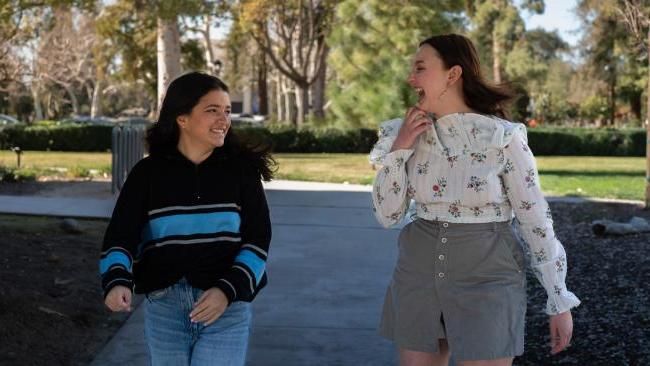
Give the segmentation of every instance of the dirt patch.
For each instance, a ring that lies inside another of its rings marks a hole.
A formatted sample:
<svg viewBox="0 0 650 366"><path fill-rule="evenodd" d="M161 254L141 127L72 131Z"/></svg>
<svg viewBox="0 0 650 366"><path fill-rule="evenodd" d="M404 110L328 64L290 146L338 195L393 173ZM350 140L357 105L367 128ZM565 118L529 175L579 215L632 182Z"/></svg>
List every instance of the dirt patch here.
<svg viewBox="0 0 650 366"><path fill-rule="evenodd" d="M113 314L104 309L98 274L98 259L101 242L107 221L79 220L84 233L77 235L68 234L58 227L62 219L35 217L0 215L0 307L0 365L87 365L108 341L127 318L127 314Z"/></svg>

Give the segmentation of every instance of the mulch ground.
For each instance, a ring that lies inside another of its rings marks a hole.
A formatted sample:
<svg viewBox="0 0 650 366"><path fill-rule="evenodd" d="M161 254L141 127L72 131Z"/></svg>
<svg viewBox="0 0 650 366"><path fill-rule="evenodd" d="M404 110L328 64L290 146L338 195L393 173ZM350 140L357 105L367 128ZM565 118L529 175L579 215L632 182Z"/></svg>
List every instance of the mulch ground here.
<svg viewBox="0 0 650 366"><path fill-rule="evenodd" d="M650 365L650 233L613 237L596 237L591 230L591 221L604 218L626 222L633 216L638 216L650 221L650 211L643 211L639 206L615 203L593 203L573 204L551 203L557 236L565 247L569 264L567 286L581 299L582 304L572 312L574 321L574 331L572 344L566 351L550 357L548 317L542 313L547 296L532 273L528 272L528 310L525 354L515 360L515 365L558 365L623 366Z"/></svg>

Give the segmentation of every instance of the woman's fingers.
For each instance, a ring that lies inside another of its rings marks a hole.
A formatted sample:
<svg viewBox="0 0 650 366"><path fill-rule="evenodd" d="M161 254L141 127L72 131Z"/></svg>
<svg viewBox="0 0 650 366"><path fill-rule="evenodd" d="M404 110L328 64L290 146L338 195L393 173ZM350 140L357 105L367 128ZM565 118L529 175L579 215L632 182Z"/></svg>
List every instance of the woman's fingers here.
<svg viewBox="0 0 650 366"><path fill-rule="evenodd" d="M209 303L206 301L200 301L190 313L190 317L193 322L197 322L201 320L205 315L205 314L209 309Z"/></svg>
<svg viewBox="0 0 650 366"><path fill-rule="evenodd" d="M416 127L413 131L413 133L417 136L426 131L431 126L431 122L427 121L425 121Z"/></svg>
<svg viewBox="0 0 650 366"><path fill-rule="evenodd" d="M206 291L204 291L199 298L194 304L194 306L196 306L200 303L201 303L205 300L209 293Z"/></svg>
<svg viewBox="0 0 650 366"><path fill-rule="evenodd" d="M423 118L427 118L427 114L424 110L416 109L414 108L412 112L408 115L407 120L407 125L413 124L415 122Z"/></svg>
<svg viewBox="0 0 650 366"><path fill-rule="evenodd" d="M421 127L424 126L426 127L431 125L433 123L432 122L428 116L424 115L417 115L410 124L406 127L408 132L416 135L414 136L416 136L420 133L415 133L416 130Z"/></svg>
<svg viewBox="0 0 650 366"><path fill-rule="evenodd" d="M120 304L123 311L130 311L131 309L131 299L132 295L130 289L128 292L126 291L123 292L121 298L121 304Z"/></svg>
<svg viewBox="0 0 650 366"><path fill-rule="evenodd" d="M553 323L551 323L550 331L551 337L551 354L556 354L564 350L569 346L572 334L570 332L564 331L557 326Z"/></svg>
<svg viewBox="0 0 650 366"><path fill-rule="evenodd" d="M221 314L220 315L218 311L215 311L215 312L212 317L211 317L205 321L204 325L207 326L208 326L213 323L219 318Z"/></svg>
<svg viewBox="0 0 650 366"><path fill-rule="evenodd" d="M418 135L425 131L432 123L426 112L416 107L413 107L407 110L403 123L399 130L398 135L391 148L391 151L402 149L411 149Z"/></svg>
<svg viewBox="0 0 650 366"><path fill-rule="evenodd" d="M418 108L416 107L412 107L408 109L405 117L405 121L408 122L411 120L415 113L419 112L417 111L422 111Z"/></svg>
<svg viewBox="0 0 650 366"><path fill-rule="evenodd" d="M112 311L131 311L131 290L125 287L121 286L116 286L109 292L105 300L106 306Z"/></svg>
<svg viewBox="0 0 650 366"><path fill-rule="evenodd" d="M551 316L550 323L551 344L552 348L551 353L556 354L567 348L570 344L573 328L572 316L569 310L563 313Z"/></svg>
<svg viewBox="0 0 650 366"><path fill-rule="evenodd" d="M190 319L196 323L204 323L205 327L216 321L220 317L223 312L219 310L219 307L211 305L204 309L199 312Z"/></svg>

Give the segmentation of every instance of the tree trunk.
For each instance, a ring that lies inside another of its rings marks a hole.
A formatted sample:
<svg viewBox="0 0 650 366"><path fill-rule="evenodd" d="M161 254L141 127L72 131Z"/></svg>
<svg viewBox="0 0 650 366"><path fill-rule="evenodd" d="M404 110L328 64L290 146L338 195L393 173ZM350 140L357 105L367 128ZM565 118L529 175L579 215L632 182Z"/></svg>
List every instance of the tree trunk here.
<svg viewBox="0 0 650 366"><path fill-rule="evenodd" d="M493 78L495 83L499 84L502 82L501 69L501 42L499 38L495 29L493 32L493 51L492 49L493 57Z"/></svg>
<svg viewBox="0 0 650 366"><path fill-rule="evenodd" d="M275 80L276 92L276 100L277 116L277 120L281 122L286 120L284 112L284 106L282 86L282 76L278 71L278 75Z"/></svg>
<svg viewBox="0 0 650 366"><path fill-rule="evenodd" d="M203 18L205 27L202 31L203 41L205 52L205 58L207 69L212 75L218 76L218 71L216 67L215 61L215 55L212 43L211 37L211 33L210 28L212 19L211 15L207 14Z"/></svg>
<svg viewBox="0 0 650 366"><path fill-rule="evenodd" d="M93 92L91 106L91 118L96 118L97 116L101 116L102 112L101 107L101 96L102 82L102 78L98 76Z"/></svg>
<svg viewBox="0 0 650 366"><path fill-rule="evenodd" d="M43 120L43 112L41 102L40 95L38 91L38 87L32 86L31 90L33 99L34 109L35 114L34 117L34 121L38 121Z"/></svg>
<svg viewBox="0 0 650 366"><path fill-rule="evenodd" d="M638 93L635 93L629 101L630 105L630 108L634 118L640 121L642 120L642 115L641 117L642 111L642 92Z"/></svg>
<svg viewBox="0 0 650 366"><path fill-rule="evenodd" d="M294 91L292 87L293 82L287 78L282 78L282 93L284 98L285 104L284 112L285 114L285 121L289 122L295 126L297 126L297 122L294 103Z"/></svg>
<svg viewBox="0 0 650 366"><path fill-rule="evenodd" d="M650 66L648 68L648 85L646 89L646 96L647 100L646 109L646 118L645 122L646 134L645 157L646 158L645 169L645 209L650 210ZM650 27L648 30L648 48L650 51ZM648 60L649 64L650 65L650 60Z"/></svg>
<svg viewBox="0 0 650 366"><path fill-rule="evenodd" d="M616 81L617 83L616 77L617 77L616 73L617 71L615 65L611 63L610 67L612 68L611 71L609 90L609 104L610 114L607 122L610 127L615 125L616 101Z"/></svg>
<svg viewBox="0 0 650 366"><path fill-rule="evenodd" d="M180 46L180 37L176 18L171 20L160 18L157 19L157 55L158 77L158 109L160 109L167 87L173 79L180 75L181 71L181 64L180 59L181 55Z"/></svg>
<svg viewBox="0 0 650 366"><path fill-rule="evenodd" d="M252 104L253 98L253 91L251 85L252 81L246 80L244 84L243 91L243 100L242 113L245 114L252 114L253 112L253 108Z"/></svg>
<svg viewBox="0 0 650 366"><path fill-rule="evenodd" d="M309 97L308 93L309 87L304 83L297 84L297 82L295 87L296 93L297 117L297 126L302 127L305 122L305 118L308 112L309 107L308 102L309 104Z"/></svg>
<svg viewBox="0 0 650 366"><path fill-rule="evenodd" d="M53 102L52 93L48 92L45 97L45 113L43 117L46 119L52 119L55 113L53 110Z"/></svg>
<svg viewBox="0 0 650 366"><path fill-rule="evenodd" d="M317 118L322 120L325 116L324 108L325 100L326 76L327 71L326 68L326 61L329 49L327 45L323 45L325 48L322 57L321 64L321 68L312 86L312 107L313 115Z"/></svg>
<svg viewBox="0 0 650 366"><path fill-rule="evenodd" d="M64 88L69 96L70 96L70 100L73 110L73 114L75 115L79 115L79 104L73 88L72 85L67 84L63 84Z"/></svg>
<svg viewBox="0 0 650 366"><path fill-rule="evenodd" d="M259 114L266 115L268 114L268 97L267 74L267 62L265 53L261 50L259 60L257 71L258 71L257 79L258 101Z"/></svg>

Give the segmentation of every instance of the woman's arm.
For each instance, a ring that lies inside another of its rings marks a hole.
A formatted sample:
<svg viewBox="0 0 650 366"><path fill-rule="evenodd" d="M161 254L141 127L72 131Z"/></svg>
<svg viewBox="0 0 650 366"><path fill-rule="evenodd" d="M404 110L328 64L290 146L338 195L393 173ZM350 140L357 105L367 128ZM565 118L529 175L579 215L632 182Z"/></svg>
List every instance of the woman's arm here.
<svg viewBox="0 0 650 366"><path fill-rule="evenodd" d="M566 288L565 281L567 270L567 258L564 248L555 235L553 228L553 223L549 206L542 193L535 161L533 154L527 144L524 128L518 128L513 135L511 142L504 149L505 166L501 175L506 193L515 213L519 233L529 248L530 260L534 273L548 294L546 313L550 315L562 313L580 304L578 298Z"/></svg>
<svg viewBox="0 0 650 366"><path fill-rule="evenodd" d="M227 298L229 303L240 300L250 301L261 283L266 280L265 268L272 234L269 210L260 175L255 169L247 169L243 174L242 192L241 223L240 230L242 237L242 245L230 270L221 278L216 281L215 286L223 291Z"/></svg>
<svg viewBox="0 0 650 366"><path fill-rule="evenodd" d="M387 227L397 224L402 220L406 213L410 199L406 167L406 163L414 151L413 147L419 135L427 130L433 123L424 111L417 108L411 108L407 112L403 122L398 119L382 123L379 130L379 138L370 154L370 161L374 164L381 166L375 177L372 198L374 215L383 227Z"/></svg>
<svg viewBox="0 0 650 366"><path fill-rule="evenodd" d="M133 291L133 274L132 270L134 257L141 239L141 232L147 216L146 210L147 184L148 179L144 162L142 160L132 168L120 193L104 236L99 266L104 297L116 286L123 286Z"/></svg>

